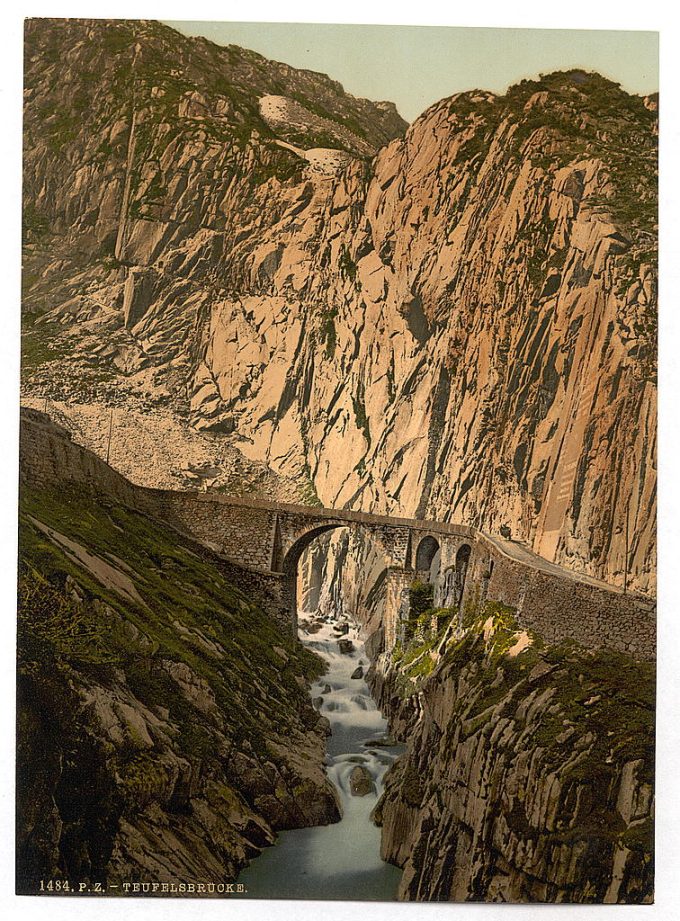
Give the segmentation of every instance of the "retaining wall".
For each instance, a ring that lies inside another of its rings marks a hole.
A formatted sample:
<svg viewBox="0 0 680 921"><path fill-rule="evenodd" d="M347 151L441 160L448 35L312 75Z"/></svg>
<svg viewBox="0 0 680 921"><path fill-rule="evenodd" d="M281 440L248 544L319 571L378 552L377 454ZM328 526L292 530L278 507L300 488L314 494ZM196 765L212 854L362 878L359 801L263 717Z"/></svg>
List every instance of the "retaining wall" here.
<svg viewBox="0 0 680 921"><path fill-rule="evenodd" d="M132 484L88 450L71 441L68 432L37 411L21 409L20 480L39 488L59 488L68 482L90 492L110 498L158 518L220 552L240 568L233 571L243 587L260 593L274 617L291 619L291 579L272 572L277 517L284 555L303 530L334 521L365 526L385 543L390 570L404 553L409 529L412 535L411 554L424 533L439 535L443 559L449 558L463 537L472 547L463 602L477 593L517 608L520 624L539 633L550 643L570 638L589 647L607 646L643 659L655 658L656 632L653 600L582 580L574 573L544 571L540 557L533 563L511 558L493 541L469 526L376 516L358 512L269 503L262 500L241 499L198 493L148 489ZM391 589L395 604L407 575L399 575ZM389 624L387 632L393 637L396 625Z"/></svg>

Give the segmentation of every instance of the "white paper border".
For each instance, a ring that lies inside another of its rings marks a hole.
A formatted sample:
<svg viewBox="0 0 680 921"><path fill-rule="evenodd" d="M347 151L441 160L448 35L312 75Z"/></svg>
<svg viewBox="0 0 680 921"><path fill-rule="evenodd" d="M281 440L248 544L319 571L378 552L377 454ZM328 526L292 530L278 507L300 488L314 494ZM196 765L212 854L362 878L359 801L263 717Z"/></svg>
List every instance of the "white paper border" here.
<svg viewBox="0 0 680 921"><path fill-rule="evenodd" d="M3 668L0 672L0 904L5 918L90 919L249 919L296 921L323 916L323 921L395 919L480 919L484 921L539 921L669 919L678 916L680 877L680 610L676 573L680 572L680 516L678 408L680 396L680 250L677 227L680 213L680 90L678 17L669 3L602 0L574 0L560 5L533 0L512 4L491 0L481 3L380 0L304 0L233 2L126 0L115 2L9 2L3 13L0 64L0 181L2 185L2 306L0 310L0 523L0 584ZM17 491L21 129L22 19L27 16L312 22L376 23L530 28L570 28L652 30L661 32L661 125L660 366L659 661L657 795L656 900L654 906L528 906L413 903L368 903L199 900L69 899L14 897L14 635Z"/></svg>

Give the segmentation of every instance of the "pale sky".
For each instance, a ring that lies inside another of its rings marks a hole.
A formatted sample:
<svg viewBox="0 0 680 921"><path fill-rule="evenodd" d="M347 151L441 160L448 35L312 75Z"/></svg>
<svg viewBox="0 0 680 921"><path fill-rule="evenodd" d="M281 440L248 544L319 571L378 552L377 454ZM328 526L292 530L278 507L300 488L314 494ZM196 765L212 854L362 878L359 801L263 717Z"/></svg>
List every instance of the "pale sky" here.
<svg viewBox="0 0 680 921"><path fill-rule="evenodd" d="M658 91L658 36L657 32L470 28L419 26L166 21L169 25L188 35L202 35L220 45L234 44L254 50L269 58L301 68L324 72L342 83L347 92L374 100L393 100L403 117L411 121L433 102L461 91L478 88L500 93L523 78L537 77L539 73L574 68L594 70L622 85L630 93L646 94Z"/></svg>

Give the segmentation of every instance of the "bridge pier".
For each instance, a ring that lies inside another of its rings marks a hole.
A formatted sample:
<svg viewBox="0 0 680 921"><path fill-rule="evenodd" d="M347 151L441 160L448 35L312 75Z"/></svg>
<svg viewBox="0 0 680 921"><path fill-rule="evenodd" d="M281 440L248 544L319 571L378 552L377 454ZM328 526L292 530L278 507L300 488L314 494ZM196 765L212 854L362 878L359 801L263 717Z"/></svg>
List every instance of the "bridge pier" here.
<svg viewBox="0 0 680 921"><path fill-rule="evenodd" d="M286 613L292 629L293 635L297 637L298 633L297 587L297 574L281 573L283 574L277 574L279 583L279 590L282 606Z"/></svg>
<svg viewBox="0 0 680 921"><path fill-rule="evenodd" d="M413 577L413 573L401 567L387 567L386 584L386 593L384 615L385 652L389 653L393 650L400 633L400 622L409 615L409 587Z"/></svg>

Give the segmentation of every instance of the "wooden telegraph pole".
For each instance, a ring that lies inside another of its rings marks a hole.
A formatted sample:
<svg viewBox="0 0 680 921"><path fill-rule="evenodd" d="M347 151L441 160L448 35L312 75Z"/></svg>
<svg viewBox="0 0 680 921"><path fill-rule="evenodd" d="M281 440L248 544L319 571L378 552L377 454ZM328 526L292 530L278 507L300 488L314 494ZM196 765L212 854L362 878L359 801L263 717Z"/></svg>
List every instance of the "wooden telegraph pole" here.
<svg viewBox="0 0 680 921"><path fill-rule="evenodd" d="M629 523L630 501L630 497L628 497L626 508L625 531L625 550L624 573L624 586L623 588L624 594L627 593L628 581L629 551Z"/></svg>
<svg viewBox="0 0 680 921"><path fill-rule="evenodd" d="M106 463L109 464L111 441L112 435L113 413L113 408L111 408L110 419L106 457Z"/></svg>

